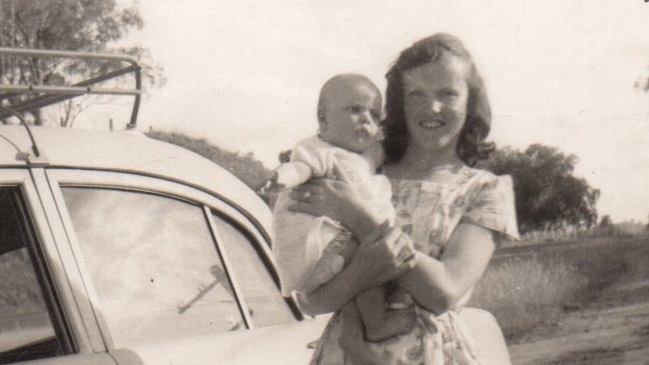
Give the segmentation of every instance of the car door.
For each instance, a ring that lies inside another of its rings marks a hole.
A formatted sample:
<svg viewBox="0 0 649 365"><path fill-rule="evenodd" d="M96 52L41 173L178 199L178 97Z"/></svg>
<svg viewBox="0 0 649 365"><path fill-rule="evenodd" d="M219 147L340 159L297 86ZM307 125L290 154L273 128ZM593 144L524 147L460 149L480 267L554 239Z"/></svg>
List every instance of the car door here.
<svg viewBox="0 0 649 365"><path fill-rule="evenodd" d="M238 364L257 363L275 358L270 364L306 363L311 353L306 344L316 339L323 326L323 321L299 321L300 315L296 308L280 295L268 245L268 232L254 222L255 212L245 212L204 191L165 179L118 172L56 169L47 172L47 179L64 227L85 294L107 349L130 349L145 363L171 362L177 364L213 363L215 359L230 359L224 363Z"/></svg>

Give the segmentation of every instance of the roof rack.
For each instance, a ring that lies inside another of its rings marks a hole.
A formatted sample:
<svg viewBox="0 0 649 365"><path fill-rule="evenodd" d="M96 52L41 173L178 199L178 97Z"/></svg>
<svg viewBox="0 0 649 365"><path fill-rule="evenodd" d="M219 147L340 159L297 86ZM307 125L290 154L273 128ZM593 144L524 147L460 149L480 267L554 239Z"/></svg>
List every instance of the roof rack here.
<svg viewBox="0 0 649 365"><path fill-rule="evenodd" d="M98 95L133 95L134 99L130 122L126 126L127 130L135 128L142 92L141 68L135 59L127 56L103 53L97 53L70 51L59 51L36 49L28 49L0 47L0 56L61 58L70 59L95 60L109 62L121 62L123 67L79 82L72 85L65 85L61 86L28 84L24 85L0 84L0 104L4 106L0 110L0 119L8 118L22 112L34 110L71 99L78 96L91 94ZM130 73L134 75L136 85L132 88L111 88L95 87L96 84ZM1 104L4 101L21 94L29 96L25 99L12 103Z"/></svg>

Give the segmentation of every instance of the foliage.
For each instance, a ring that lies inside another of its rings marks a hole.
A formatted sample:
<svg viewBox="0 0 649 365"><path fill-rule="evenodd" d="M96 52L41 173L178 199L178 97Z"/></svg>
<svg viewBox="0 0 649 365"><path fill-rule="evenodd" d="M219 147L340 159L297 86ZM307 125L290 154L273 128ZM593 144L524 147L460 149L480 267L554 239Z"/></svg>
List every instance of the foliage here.
<svg viewBox="0 0 649 365"><path fill-rule="evenodd" d="M136 8L123 9L117 6L116 0L104 0L100 1L88 0L1 0L0 15L0 46L5 47L93 52L111 52L134 57L142 66L143 88L159 86L165 83L161 67L153 64L148 49L141 47L117 48L113 46L114 42L124 38L130 29L141 29L145 23ZM11 84L58 85L70 85L83 79L116 69L120 64L76 60L70 61L49 57L34 58L26 57L3 57L0 61L0 81ZM84 109L81 103L76 99L64 103L62 110L62 124L66 125L72 122L78 113ZM43 124L40 111L32 111L36 124Z"/></svg>
<svg viewBox="0 0 649 365"><path fill-rule="evenodd" d="M180 133L153 131L148 131L147 136L183 147L200 155L214 162L228 170L236 176L252 189L257 190L270 175L270 171L264 167L262 163L254 159L253 154L249 153L245 155L224 150L216 146L210 144L204 139L196 139Z"/></svg>
<svg viewBox="0 0 649 365"><path fill-rule="evenodd" d="M523 152L509 148L497 149L490 158L480 166L500 175L505 174L511 175L514 182L517 215L521 232L544 229L563 227L569 225L590 227L596 223L597 217L596 203L600 194L599 190L591 187L586 180L573 175L574 168L578 158L574 155L566 155L555 148L533 143Z"/></svg>
<svg viewBox="0 0 649 365"><path fill-rule="evenodd" d="M611 219L609 215L604 215L601 219L599 225L601 227L608 227L613 225L612 219Z"/></svg>

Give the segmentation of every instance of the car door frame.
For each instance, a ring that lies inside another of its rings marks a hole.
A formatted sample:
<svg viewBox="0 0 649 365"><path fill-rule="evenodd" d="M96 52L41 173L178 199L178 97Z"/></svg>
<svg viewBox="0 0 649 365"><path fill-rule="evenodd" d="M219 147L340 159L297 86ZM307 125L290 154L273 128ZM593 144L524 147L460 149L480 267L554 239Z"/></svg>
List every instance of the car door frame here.
<svg viewBox="0 0 649 365"><path fill-rule="evenodd" d="M84 321L83 307L76 299L73 288L74 278L67 274L64 265L65 259L69 254L65 246L60 245L62 229L56 218L57 210L47 188L43 183L44 172L43 168L2 167L0 171L0 177L1 185L15 187L19 189L30 229L34 235L33 247L26 247L37 263L35 268L41 289L48 306L49 315L57 337L63 343L64 351L70 355L78 353L92 353L105 351L105 347L99 336L99 330L91 323ZM56 358L52 357L41 361Z"/></svg>

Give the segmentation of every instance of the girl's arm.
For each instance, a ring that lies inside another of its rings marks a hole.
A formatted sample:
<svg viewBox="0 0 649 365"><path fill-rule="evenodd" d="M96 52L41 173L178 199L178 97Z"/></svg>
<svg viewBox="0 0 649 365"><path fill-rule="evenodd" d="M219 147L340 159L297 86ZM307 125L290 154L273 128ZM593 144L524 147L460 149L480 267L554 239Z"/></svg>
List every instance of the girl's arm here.
<svg viewBox="0 0 649 365"><path fill-rule="evenodd" d="M436 259L421 253L417 253L417 263L415 267L398 279L399 285L409 292L420 305L436 313L442 313L458 303L480 278L485 271L495 249L495 244L492 231L476 225L464 223L458 226L448 242L440 259Z"/></svg>
<svg viewBox="0 0 649 365"><path fill-rule="evenodd" d="M434 312L441 313L458 302L464 295L479 279L485 270L495 249L495 244L492 231L476 225L465 223L458 226L446 245L444 253L439 260L417 252L417 265L399 280L399 284L411 294L420 305ZM315 215L326 215L337 220L350 229L355 236L363 237L378 226L378 219L365 206L362 199L343 176L338 180L317 179L297 188L292 194L292 198L298 201L291 209ZM323 313L319 310L331 309L335 310L362 291L351 287L356 274L343 271L329 283L334 287L338 285L345 287L350 291L345 292L341 289L332 289L332 293L343 293L344 302L318 308L316 312ZM402 248L404 239L398 239L400 234L394 234L389 238L402 244L385 241L378 246L389 246ZM394 262L398 261L398 251L392 251ZM360 268L354 268L363 274L362 264ZM318 293L313 293L313 298L317 298ZM321 290L327 290L324 285Z"/></svg>
<svg viewBox="0 0 649 365"><path fill-rule="evenodd" d="M410 293L420 306L436 313L442 313L457 304L484 273L495 248L491 230L470 224L461 224L452 235L442 256L439 260L419 252L399 268L398 253L407 245L408 240L401 239L402 232L396 228L389 229L388 234L372 243L375 237L370 236L361 244L348 265L330 281L311 292L300 294L298 300L304 312L311 315L326 313L337 310L365 290L378 286L388 281L396 279L400 286ZM386 265L391 260L393 266ZM378 264L380 260L384 260L382 264ZM383 253L378 252L385 249Z"/></svg>
<svg viewBox="0 0 649 365"><path fill-rule="evenodd" d="M491 230L470 224L461 224L452 235L442 256L439 260L419 252L411 259L399 266L398 254L409 241L399 238L403 233L397 228L391 228L385 236L372 243L373 237L369 237L361 244L348 265L330 281L309 293L300 293L297 298L303 311L310 315L322 314L337 310L366 290L395 279L421 306L435 313L442 313L457 304L480 278L486 269L495 248Z"/></svg>
<svg viewBox="0 0 649 365"><path fill-rule="evenodd" d="M328 313L339 309L352 300L360 293L402 276L415 265L414 256L404 261L398 258L398 254L408 242L398 239L401 232L400 230L382 225L369 234L361 243L349 263L335 276L328 282L308 293L297 293L296 298L301 309L305 314L314 315Z"/></svg>

